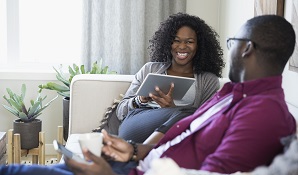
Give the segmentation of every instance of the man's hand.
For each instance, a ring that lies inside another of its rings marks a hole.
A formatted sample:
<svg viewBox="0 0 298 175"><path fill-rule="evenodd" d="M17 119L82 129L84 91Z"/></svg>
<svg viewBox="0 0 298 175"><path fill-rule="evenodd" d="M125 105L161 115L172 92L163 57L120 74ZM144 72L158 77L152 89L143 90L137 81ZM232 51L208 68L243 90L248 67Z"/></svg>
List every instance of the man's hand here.
<svg viewBox="0 0 298 175"><path fill-rule="evenodd" d="M99 157L96 156L89 151L87 150L83 150L83 153L86 158L86 159L91 160L90 164L81 163L76 161L72 159L70 159L65 156L65 158L64 159L66 164L75 175L97 175L101 174L110 175L115 175L115 174L111 168L111 167L103 158Z"/></svg>
<svg viewBox="0 0 298 175"><path fill-rule="evenodd" d="M115 136L110 135L104 130L102 130L103 135L103 139L104 145L102 149L102 152L107 156L113 160L116 161L125 162L129 161L133 154L133 146L122 139Z"/></svg>
<svg viewBox="0 0 298 175"><path fill-rule="evenodd" d="M166 107L175 107L174 101L173 100L172 95L174 88L174 84L172 83L170 88L167 94L163 93L157 86L155 89L158 94L158 96L151 93L149 94L149 98L150 97L163 108Z"/></svg>

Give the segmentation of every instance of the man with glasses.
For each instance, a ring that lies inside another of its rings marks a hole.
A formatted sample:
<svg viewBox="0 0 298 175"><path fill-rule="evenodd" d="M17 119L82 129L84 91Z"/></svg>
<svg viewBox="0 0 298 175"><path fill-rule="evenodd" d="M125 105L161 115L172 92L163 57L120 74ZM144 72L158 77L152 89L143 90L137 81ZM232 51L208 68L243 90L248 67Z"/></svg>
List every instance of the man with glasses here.
<svg viewBox="0 0 298 175"><path fill-rule="evenodd" d="M285 66L294 49L295 41L295 34L292 25L281 17L273 15L266 15L253 18L245 23L235 37L227 39L227 45L230 51L230 68L229 77L231 82L226 84L217 94L198 109L194 114L179 121L169 130L157 145L151 145L135 144L110 135L103 131L105 144L102 151L106 156L98 158L88 151L84 150L84 155L93 162L89 164L82 164L73 160L65 159L66 165L61 170L57 168L40 166L28 167L14 165L0 168L0 174L26 173L33 174L68 174L70 170L76 174L129 174L142 174L150 169L150 164L153 160L163 157L171 158L182 168L201 170L223 173L233 173L239 171L245 172L253 170L257 166L270 164L274 157L282 152L283 148L280 139L296 132L295 120L288 110L281 85L282 81L282 73ZM113 161L106 162L106 157Z"/></svg>

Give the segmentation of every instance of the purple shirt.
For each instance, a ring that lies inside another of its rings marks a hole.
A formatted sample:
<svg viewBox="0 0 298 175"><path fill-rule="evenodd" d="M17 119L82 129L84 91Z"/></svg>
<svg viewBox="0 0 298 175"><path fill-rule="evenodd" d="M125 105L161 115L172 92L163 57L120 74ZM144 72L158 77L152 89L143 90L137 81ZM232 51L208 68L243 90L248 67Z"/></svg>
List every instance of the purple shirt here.
<svg viewBox="0 0 298 175"><path fill-rule="evenodd" d="M287 136L296 132L296 123L294 118L288 110L284 97L284 93L281 86L282 80L282 76L277 76L239 83L226 83L222 89L203 105L192 115L176 123L166 134L157 146L167 142L188 129L192 121L194 120L216 103L228 95L233 93L233 99L230 105L227 106L204 122L197 131L185 139L180 143L169 148L161 157L171 157L180 167L192 169L205 170L213 172L226 173L232 173L238 171L246 172L252 170L256 167L262 165L268 165L276 155L282 152L283 148L280 142L281 138ZM142 172L135 171L130 173L142 174Z"/></svg>

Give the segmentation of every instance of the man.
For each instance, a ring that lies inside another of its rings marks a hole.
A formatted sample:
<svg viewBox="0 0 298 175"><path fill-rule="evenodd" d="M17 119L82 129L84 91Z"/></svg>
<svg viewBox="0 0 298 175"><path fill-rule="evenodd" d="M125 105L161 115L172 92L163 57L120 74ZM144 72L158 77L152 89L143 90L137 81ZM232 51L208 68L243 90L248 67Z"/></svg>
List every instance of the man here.
<svg viewBox="0 0 298 175"><path fill-rule="evenodd" d="M223 173L232 173L238 171L250 171L261 165L268 165L277 154L281 153L283 148L280 142L281 138L295 133L296 129L295 120L288 110L281 85L282 81L282 73L285 66L294 49L295 41L295 34L292 26L284 18L273 15L265 15L253 18L245 23L235 37L227 39L227 45L230 52L230 70L229 77L232 83L228 83L210 100L201 107L192 115L178 122L170 129L156 146L130 143L111 135L103 131L105 145L102 150L105 155L111 159L122 162L132 161L128 163L107 162L104 158L94 156L88 151L84 150L84 155L94 162L89 165L79 163L69 159L65 160L68 167L76 174L128 174L142 174L150 168L150 162L161 157L167 157L172 159L182 168L202 170ZM23 168L22 172L38 172L56 171L51 174L65 174L52 169L38 166L34 168ZM22 166L13 166L0 169L0 173L12 174L12 169L16 173Z"/></svg>

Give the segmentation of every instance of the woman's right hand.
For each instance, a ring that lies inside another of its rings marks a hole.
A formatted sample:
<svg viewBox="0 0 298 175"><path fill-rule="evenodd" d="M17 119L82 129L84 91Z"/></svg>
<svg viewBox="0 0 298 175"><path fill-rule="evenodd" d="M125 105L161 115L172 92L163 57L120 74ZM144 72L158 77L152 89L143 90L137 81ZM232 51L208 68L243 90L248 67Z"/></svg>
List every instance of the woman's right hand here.
<svg viewBox="0 0 298 175"><path fill-rule="evenodd" d="M122 139L115 136L113 136L109 134L103 129L102 131L103 137L104 147L103 145L102 151L104 154L113 160L122 162L126 162L129 161L133 154L133 146Z"/></svg>
<svg viewBox="0 0 298 175"><path fill-rule="evenodd" d="M172 96L174 89L174 84L172 83L169 90L167 94L163 93L157 86L155 89L158 94L159 95L155 95L151 93L149 95L153 101L154 100L157 103L163 108L168 107L174 107L176 106L172 97Z"/></svg>

